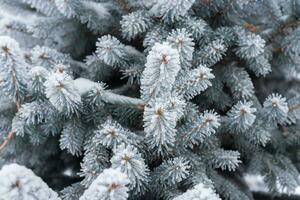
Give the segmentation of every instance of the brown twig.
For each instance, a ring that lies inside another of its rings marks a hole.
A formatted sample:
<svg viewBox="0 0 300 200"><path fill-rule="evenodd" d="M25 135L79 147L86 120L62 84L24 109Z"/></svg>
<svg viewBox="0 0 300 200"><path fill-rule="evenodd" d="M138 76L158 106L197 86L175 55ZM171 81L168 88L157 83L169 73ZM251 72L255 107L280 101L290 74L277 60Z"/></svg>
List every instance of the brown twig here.
<svg viewBox="0 0 300 200"><path fill-rule="evenodd" d="M256 33L257 32L257 28L254 24L248 23L247 22L244 24L244 28L245 28L249 31L253 33Z"/></svg>
<svg viewBox="0 0 300 200"><path fill-rule="evenodd" d="M15 135L15 131L11 130L5 138L3 142L0 146L0 151L2 151L9 143L14 136ZM16 102L17 112L18 112L21 106L21 102L18 93L16 96Z"/></svg>
<svg viewBox="0 0 300 200"><path fill-rule="evenodd" d="M300 109L300 104L297 104L297 105L290 108L289 107L289 112L292 112L296 110Z"/></svg>
<svg viewBox="0 0 300 200"><path fill-rule="evenodd" d="M127 0L117 0L117 2L122 10L126 13L129 13L130 12L130 8L129 8Z"/></svg>
<svg viewBox="0 0 300 200"><path fill-rule="evenodd" d="M3 140L5 141L1 144L0 148L0 152L2 150L8 145L10 141L14 136L15 132L14 131L10 131L8 134L8 136Z"/></svg>

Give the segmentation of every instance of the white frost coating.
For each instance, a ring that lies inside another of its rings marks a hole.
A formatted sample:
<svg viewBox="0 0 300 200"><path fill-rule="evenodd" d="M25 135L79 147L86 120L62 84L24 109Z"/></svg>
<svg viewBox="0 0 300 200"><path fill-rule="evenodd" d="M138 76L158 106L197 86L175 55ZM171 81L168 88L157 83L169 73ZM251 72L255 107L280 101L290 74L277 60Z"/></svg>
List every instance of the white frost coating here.
<svg viewBox="0 0 300 200"><path fill-rule="evenodd" d="M59 16L59 12L58 14L57 9L55 3L54 4L53 0L22 0L24 3L30 5L30 7L35 9L40 12L48 16Z"/></svg>
<svg viewBox="0 0 300 200"><path fill-rule="evenodd" d="M237 55L243 58L253 58L263 53L264 51L265 44L265 40L263 39L258 35L252 34L253 33L245 35L241 34L240 34L239 38L238 43Z"/></svg>
<svg viewBox="0 0 300 200"><path fill-rule="evenodd" d="M4 18L0 18L0 34L3 35L9 35L9 34L11 31L11 27L13 27L13 26L16 22L10 17L6 17Z"/></svg>
<svg viewBox="0 0 300 200"><path fill-rule="evenodd" d="M286 98L283 97L279 94L273 94L269 95L265 102L263 104L263 109L265 114L269 119L276 120L280 123L282 123L286 121L288 115L289 109L288 105L286 101Z"/></svg>
<svg viewBox="0 0 300 200"><path fill-rule="evenodd" d="M125 186L130 183L126 175L118 170L112 169L105 169L93 182L80 198L79 200L126 200L128 197L128 188Z"/></svg>
<svg viewBox="0 0 300 200"><path fill-rule="evenodd" d="M191 64L192 59L194 50L194 45L195 45L192 38L192 35L185 30L187 29L176 29L178 30L173 30L171 34L170 33L167 39L167 40L172 46L173 47L177 49L180 55L180 57L181 65L184 67L189 67Z"/></svg>
<svg viewBox="0 0 300 200"><path fill-rule="evenodd" d="M54 49L48 48L50 47L40 46L35 46L31 51L31 60L34 66L35 65L39 65L44 67L47 69L51 69L55 66L54 64L64 63L70 58L66 55L61 53Z"/></svg>
<svg viewBox="0 0 300 200"><path fill-rule="evenodd" d="M143 92L144 97L155 96L159 92L170 92L171 88L175 81L175 79L180 69L180 58L179 54L177 50L172 48L170 44L165 42L164 44L157 43L153 46L148 56L147 55L147 60L141 81L141 85Z"/></svg>
<svg viewBox="0 0 300 200"><path fill-rule="evenodd" d="M168 150L169 147L173 145L175 141L175 137L176 129L175 130L177 119L177 115L176 111L171 107L167 98L156 98L151 100L149 104L145 107L144 112L144 129L146 133L146 137L149 144L152 149L156 149L159 153L163 153L163 150Z"/></svg>
<svg viewBox="0 0 300 200"><path fill-rule="evenodd" d="M85 94L89 91L98 84L88 79L82 78L78 78L74 80L74 84L76 87L78 91L81 95Z"/></svg>
<svg viewBox="0 0 300 200"><path fill-rule="evenodd" d="M75 12L73 7L72 7L70 2L73 0L55 0L55 5L56 3L57 8L65 17L70 18L74 17L76 16L76 12Z"/></svg>
<svg viewBox="0 0 300 200"><path fill-rule="evenodd" d="M0 171L0 200L35 200L39 199L44 200L60 200L57 194L51 189L47 185L43 180L35 175L31 170L19 165L14 163L14 164L5 165Z"/></svg>
<svg viewBox="0 0 300 200"><path fill-rule="evenodd" d="M179 94L183 95L187 99L191 99L195 96L206 90L208 87L212 86L212 84L210 80L215 78L215 76L211 73L212 69L202 65L198 66L200 67L191 70L187 72L187 74L180 80L176 83L176 87L175 88Z"/></svg>
<svg viewBox="0 0 300 200"><path fill-rule="evenodd" d="M45 77L49 75L49 73L44 67L40 66L35 66L37 67L34 67L31 69L29 73L32 79L36 79L40 77Z"/></svg>
<svg viewBox="0 0 300 200"><path fill-rule="evenodd" d="M98 16L100 19L103 18L107 18L111 16L109 12L105 6L101 3L92 2L88 1L82 1L83 6L87 9L89 10L93 10Z"/></svg>
<svg viewBox="0 0 300 200"><path fill-rule="evenodd" d="M46 91L46 95L49 99L52 104L60 111L66 110L68 114L77 112L77 111L81 105L81 98L80 94L77 90L72 79L65 71L62 72L58 70L57 71L48 77L46 82L45 83Z"/></svg>
<svg viewBox="0 0 300 200"><path fill-rule="evenodd" d="M105 64L112 66L119 66L124 63L124 59L126 56L125 50L125 46L116 38L110 35L105 35L98 39L97 44L96 42L97 49L96 51L97 55L101 61L102 60Z"/></svg>
<svg viewBox="0 0 300 200"><path fill-rule="evenodd" d="M154 16L161 17L165 20L174 22L175 21L186 15L188 11L192 6L194 4L195 0L175 0L177 1L171 0L151 0L150 3L146 3L149 5L151 5L150 14L151 12Z"/></svg>
<svg viewBox="0 0 300 200"><path fill-rule="evenodd" d="M1 11L0 16L1 20L3 19L13 21L17 23L24 24L29 24L34 22L40 15L35 12L33 12L29 10L22 9L22 13L17 7L14 7L12 10L12 7L5 5L5 3L1 4L0 5L0 9Z"/></svg>
<svg viewBox="0 0 300 200"><path fill-rule="evenodd" d="M174 110L176 113L176 121L180 119L184 114L184 110L186 106L186 103L182 96L181 96L176 93L172 93L174 94L169 95L169 97L168 101L171 106L170 106L172 110Z"/></svg>
<svg viewBox="0 0 300 200"><path fill-rule="evenodd" d="M237 131L241 131L245 130L251 126L254 122L256 118L255 114L256 110L257 109L252 107L253 103L244 101L245 102L240 101L235 105L234 105L232 109L229 111L228 115L230 119L229 120L230 125L232 129L236 129Z"/></svg>
<svg viewBox="0 0 300 200"><path fill-rule="evenodd" d="M122 18L121 22L122 32L124 37L129 40L136 37L139 34L144 32L150 27L151 23L151 21L147 13L140 11L136 11L138 12L133 12L127 15L124 15Z"/></svg>
<svg viewBox="0 0 300 200"><path fill-rule="evenodd" d="M139 51L134 47L129 45L126 45L125 47L125 51L127 54L128 55L133 57L136 56L134 57L139 57L143 58L144 56L144 54Z"/></svg>
<svg viewBox="0 0 300 200"><path fill-rule="evenodd" d="M184 194L180 195L173 199L174 200L221 200L221 198L216 194L214 190L210 188L205 186L203 183L198 183L194 188L187 191Z"/></svg>
<svg viewBox="0 0 300 200"><path fill-rule="evenodd" d="M22 52L17 41L7 36L0 36L0 53L1 55L5 54L4 55L8 53L14 56L21 56Z"/></svg>
<svg viewBox="0 0 300 200"><path fill-rule="evenodd" d="M158 181L166 186L170 186L175 185L180 182L186 179L190 173L190 168L189 161L188 161L182 157L175 157L177 158L170 159L163 162L159 167L155 169L155 175L158 179Z"/></svg>
<svg viewBox="0 0 300 200"><path fill-rule="evenodd" d="M3 92L11 98L15 99L16 95L23 96L24 94L28 76L27 72L29 66L25 61L23 53L19 46L17 41L7 36L0 36L0 75L1 79L0 83L0 87Z"/></svg>
<svg viewBox="0 0 300 200"><path fill-rule="evenodd" d="M114 151L114 156L111 158L112 168L116 169L120 169L120 171L126 174L130 180L130 184L129 188L134 191L135 194L139 194L140 195L144 192L145 186L149 180L149 171L141 155L137 150L137 149L130 145L125 146L125 144L120 144Z"/></svg>
<svg viewBox="0 0 300 200"><path fill-rule="evenodd" d="M115 149L117 145L123 142L126 142L129 134L129 132L116 122L111 120L112 119L107 119L102 125L98 126L98 130L94 131L95 135L94 137L94 141L97 141L106 147L111 147L114 149Z"/></svg>

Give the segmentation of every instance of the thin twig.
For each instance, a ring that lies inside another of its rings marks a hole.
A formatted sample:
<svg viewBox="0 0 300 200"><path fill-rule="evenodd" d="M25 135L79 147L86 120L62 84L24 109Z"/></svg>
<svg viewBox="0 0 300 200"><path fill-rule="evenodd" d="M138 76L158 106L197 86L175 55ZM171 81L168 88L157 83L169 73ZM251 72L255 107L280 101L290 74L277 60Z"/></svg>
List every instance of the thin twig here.
<svg viewBox="0 0 300 200"><path fill-rule="evenodd" d="M290 108L289 107L289 112L292 112L296 110L300 109L300 104L297 104L297 105Z"/></svg>
<svg viewBox="0 0 300 200"><path fill-rule="evenodd" d="M15 131L11 130L5 138L3 142L0 146L0 151L1 151L7 146L14 136L15 135ZM16 104L17 112L18 112L21 106L21 103L19 95L17 93L16 98Z"/></svg>
<svg viewBox="0 0 300 200"><path fill-rule="evenodd" d="M130 8L129 8L127 0L117 0L117 2L119 6L125 13L129 13L130 12Z"/></svg>
<svg viewBox="0 0 300 200"><path fill-rule="evenodd" d="M3 140L5 141L1 144L0 148L0 152L2 150L8 145L10 141L14 136L15 132L14 131L10 131L8 134L8 136Z"/></svg>

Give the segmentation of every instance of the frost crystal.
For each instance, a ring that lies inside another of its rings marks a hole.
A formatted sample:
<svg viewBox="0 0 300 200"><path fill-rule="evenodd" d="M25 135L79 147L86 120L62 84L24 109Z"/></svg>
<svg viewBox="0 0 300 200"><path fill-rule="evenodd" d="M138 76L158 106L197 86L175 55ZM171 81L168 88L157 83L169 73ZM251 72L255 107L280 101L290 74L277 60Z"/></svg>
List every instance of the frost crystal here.
<svg viewBox="0 0 300 200"><path fill-rule="evenodd" d="M25 92L27 81L28 64L25 61L23 53L19 46L18 42L11 38L6 36L0 36L0 88L3 92L14 100L23 96Z"/></svg>
<svg viewBox="0 0 300 200"><path fill-rule="evenodd" d="M212 86L211 79L215 78L215 76L211 73L212 69L209 68L201 65L199 67L191 70L187 72L186 76L185 76L178 81L176 85L176 89L178 93L183 95L186 99L191 99L197 95L204 91L209 87Z"/></svg>
<svg viewBox="0 0 300 200"><path fill-rule="evenodd" d="M172 146L175 140L175 135L176 129L175 129L177 118L177 114L175 110L171 108L171 106L165 98L156 98L150 102L148 106L145 107L144 114L144 126L146 134L147 139L150 144L150 147L154 149L157 148L158 153L162 153L165 148Z"/></svg>
<svg viewBox="0 0 300 200"><path fill-rule="evenodd" d="M98 57L106 64L112 66L120 66L123 62L124 64L125 51L125 47L123 44L122 45L118 39L109 35L108 35L100 38L96 44L97 48L96 52Z"/></svg>
<svg viewBox="0 0 300 200"><path fill-rule="evenodd" d="M56 3L57 8L62 14L68 18L71 18L76 16L76 11L75 13L73 6L72 8L70 1L72 0L55 0L55 5Z"/></svg>
<svg viewBox="0 0 300 200"><path fill-rule="evenodd" d="M94 132L95 134L94 138L93 140L98 142L107 147L116 148L116 146L122 143L127 142L127 138L129 134L130 134L128 130L124 129L121 125L116 122L112 121L113 120L109 119L107 121L97 128L99 129Z"/></svg>
<svg viewBox="0 0 300 200"><path fill-rule="evenodd" d="M146 13L138 11L139 12L134 12L124 16L123 17L122 21L120 22L122 27L122 32L124 37L129 40L136 37L139 34L143 33L150 27L151 23L151 19Z"/></svg>
<svg viewBox="0 0 300 200"><path fill-rule="evenodd" d="M144 192L145 188L145 186L147 183L149 179L149 171L145 164L144 160L141 156L141 155L137 150L137 149L130 145L127 145L127 147L123 144L119 146L117 146L119 147L113 151L115 155L111 158L112 168L118 169L122 172L126 174L130 180L130 186L129 188L135 192L133 193L140 195Z"/></svg>
<svg viewBox="0 0 300 200"><path fill-rule="evenodd" d="M57 71L48 77L46 82L45 83L46 90L46 94L52 104L61 112L66 111L66 114L77 113L81 105L81 97L75 86L73 81L71 77L64 71L57 70Z"/></svg>
<svg viewBox="0 0 300 200"><path fill-rule="evenodd" d="M147 60L141 81L142 88L143 94L146 98L150 96L154 96L160 92L165 92L170 91L172 85L175 81L176 76L180 68L180 60L178 50L174 49L167 43L159 44L161 43L156 43L153 47L148 56L147 55Z"/></svg>
<svg viewBox="0 0 300 200"><path fill-rule="evenodd" d="M150 4L152 6L150 10L150 13L152 13L156 16L158 17L162 17L165 21L170 21L174 22L174 21L179 19L187 14L188 10L191 8L195 1L196 0L176 0L178 1L170 0L152 0Z"/></svg>
<svg viewBox="0 0 300 200"><path fill-rule="evenodd" d="M173 47L177 49L180 55L180 57L181 65L185 67L189 67L191 64L192 59L194 50L194 45L195 45L192 39L192 35L185 30L187 29L179 29L177 30L173 30L171 34L168 36L167 40Z"/></svg>
<svg viewBox="0 0 300 200"><path fill-rule="evenodd" d="M129 181L126 175L115 169L105 169L93 182L80 198L79 200L126 200L128 197L128 189L126 185L128 185Z"/></svg>
<svg viewBox="0 0 300 200"><path fill-rule="evenodd" d="M264 52L265 42L259 35L256 35L251 33L251 34L244 35L240 35L238 42L238 46L237 55L238 55L242 58L252 58L257 56Z"/></svg>
<svg viewBox="0 0 300 200"><path fill-rule="evenodd" d="M279 123L283 123L286 121L289 109L285 98L278 94L271 94L266 100L263 105L264 107L264 113L267 118L271 120L275 120L279 122Z"/></svg>
<svg viewBox="0 0 300 200"><path fill-rule="evenodd" d="M155 171L155 175L156 174L160 184L167 185L174 185L187 178L190 173L190 166L188 161L181 157L177 157L163 162Z"/></svg>
<svg viewBox="0 0 300 200"><path fill-rule="evenodd" d="M183 194L173 199L174 200L221 200L221 199L215 192L215 191L210 188L206 186L202 183L198 183L194 188L189 190Z"/></svg>
<svg viewBox="0 0 300 200"><path fill-rule="evenodd" d="M230 111L228 114L229 118L230 127L234 130L235 129L238 131L242 131L248 129L254 122L256 118L256 117L253 113L257 112L256 111L256 108L252 108L252 102L243 102L239 101Z"/></svg>
<svg viewBox="0 0 300 200"><path fill-rule="evenodd" d="M11 164L9 165L5 165L0 171L0 200L35 200L39 199L52 200L60 200L57 194L44 183L42 179L38 177L30 170L24 167L17 164Z"/></svg>
<svg viewBox="0 0 300 200"><path fill-rule="evenodd" d="M0 36L0 54L3 55L10 54L16 56L20 56L22 52L20 49L18 42L17 42L13 39L7 36Z"/></svg>

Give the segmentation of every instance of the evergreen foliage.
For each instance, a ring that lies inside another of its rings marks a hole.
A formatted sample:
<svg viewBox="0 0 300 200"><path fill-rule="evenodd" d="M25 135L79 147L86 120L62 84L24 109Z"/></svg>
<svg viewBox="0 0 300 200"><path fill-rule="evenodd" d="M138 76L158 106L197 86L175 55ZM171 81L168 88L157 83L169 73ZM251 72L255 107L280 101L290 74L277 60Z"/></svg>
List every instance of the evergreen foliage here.
<svg viewBox="0 0 300 200"><path fill-rule="evenodd" d="M45 182L43 182L41 178L36 176L32 171L22 166L15 164L11 164L3 167L0 173L1 182L0 183L0 195L1 193L0 199L4 200L9 199L15 200L20 199L24 199L33 200L38 198L42 199L57 200L61 200L58 196L53 190L49 188Z"/></svg>
<svg viewBox="0 0 300 200"><path fill-rule="evenodd" d="M158 200L256 200L258 195L245 180L245 174L253 174L262 176L267 189L263 195L280 198L284 193L293 194L300 183L299 177L300 163L300 31L300 0L1 0L0 7L0 200Z"/></svg>

